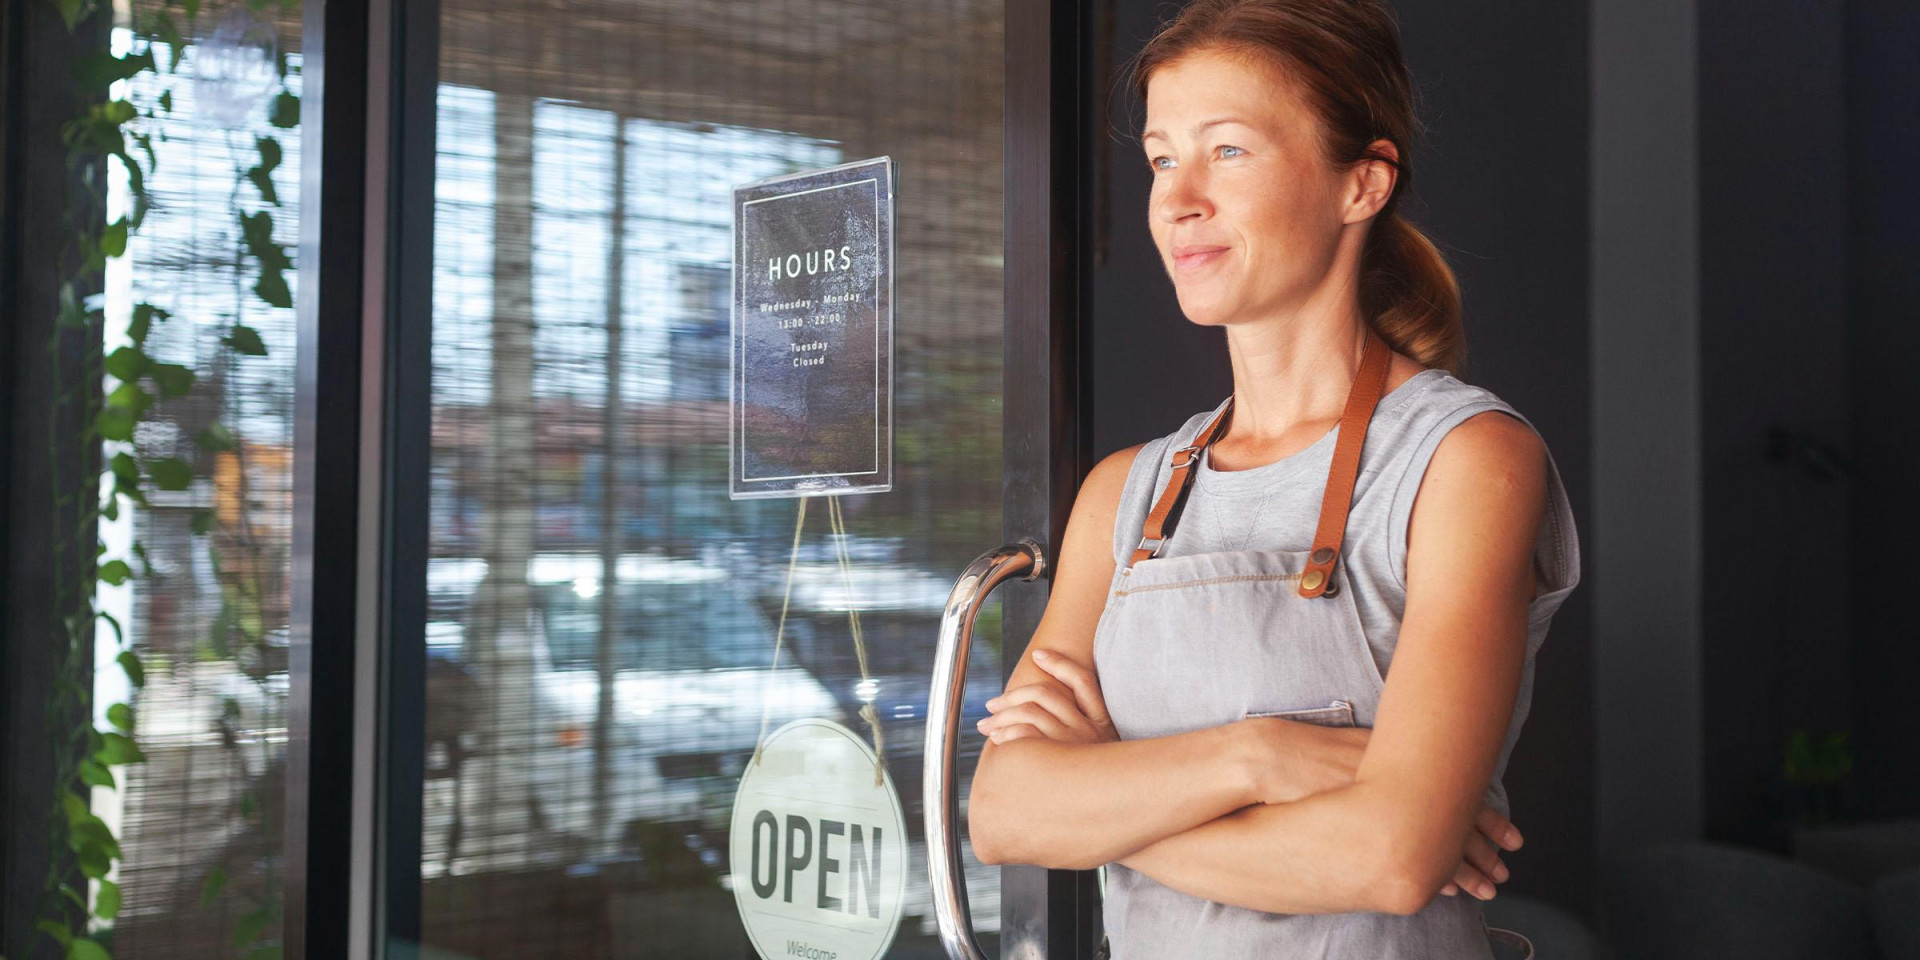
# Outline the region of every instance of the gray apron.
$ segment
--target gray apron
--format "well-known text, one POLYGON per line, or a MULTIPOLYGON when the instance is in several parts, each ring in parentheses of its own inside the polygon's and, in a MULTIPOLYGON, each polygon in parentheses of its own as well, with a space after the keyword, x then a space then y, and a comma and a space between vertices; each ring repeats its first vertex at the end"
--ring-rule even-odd
MULTIPOLYGON (((1213 552, 1186 556, 1156 557, 1172 532, 1201 452, 1221 431, 1232 404, 1226 404, 1190 445, 1173 451, 1169 483, 1144 523, 1142 545, 1117 572, 1094 639, 1095 664, 1111 718, 1121 739, 1160 737, 1222 725, 1253 716, 1275 716, 1331 726, 1372 726, 1384 680, 1369 650, 1351 591, 1341 589, 1340 548, 1367 424, 1384 387, 1391 351, 1370 327, 1360 369, 1343 415, 1313 547, 1306 550, 1213 552)), ((1105 951, 1115 960, 1320 958, 1343 960, 1486 960, 1498 941, 1505 956, 1533 958, 1533 945, 1518 933, 1486 927, 1480 902, 1467 893, 1438 897, 1411 917, 1375 912, 1283 915, 1217 903, 1174 890, 1117 862, 1106 866, 1105 951)))

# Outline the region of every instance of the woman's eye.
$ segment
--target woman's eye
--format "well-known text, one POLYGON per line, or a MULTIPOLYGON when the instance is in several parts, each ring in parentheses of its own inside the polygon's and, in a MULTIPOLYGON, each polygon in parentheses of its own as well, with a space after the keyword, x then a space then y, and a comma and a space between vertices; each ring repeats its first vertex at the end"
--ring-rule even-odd
POLYGON ((1171 168, 1161 165, 1162 160, 1171 160, 1171 158, 1162 156, 1150 158, 1149 162, 1151 167, 1156 171, 1169 169, 1171 168))
POLYGON ((1223 145, 1220 149, 1225 156, 1225 151, 1229 151, 1229 150, 1245 152, 1243 148, 1231 145, 1223 145))

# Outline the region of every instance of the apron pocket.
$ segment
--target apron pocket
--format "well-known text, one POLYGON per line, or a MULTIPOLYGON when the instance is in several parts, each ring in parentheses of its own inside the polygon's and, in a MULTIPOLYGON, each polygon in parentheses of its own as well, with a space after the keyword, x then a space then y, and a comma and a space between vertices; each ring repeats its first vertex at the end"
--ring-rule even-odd
POLYGON ((1351 727, 1356 725, 1351 703, 1346 700, 1335 700, 1327 706, 1281 711, 1249 712, 1244 715, 1248 718, 1263 717, 1277 717, 1294 721, 1332 727, 1351 727))

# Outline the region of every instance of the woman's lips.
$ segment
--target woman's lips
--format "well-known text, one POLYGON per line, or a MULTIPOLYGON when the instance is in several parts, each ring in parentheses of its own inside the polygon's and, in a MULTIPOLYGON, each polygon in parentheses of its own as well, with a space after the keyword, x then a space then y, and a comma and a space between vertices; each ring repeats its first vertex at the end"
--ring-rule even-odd
POLYGON ((1209 265, 1219 259, 1228 249, 1227 247, 1199 245, 1195 246, 1175 248, 1174 257, 1176 269, 1183 272, 1189 271, 1209 265))

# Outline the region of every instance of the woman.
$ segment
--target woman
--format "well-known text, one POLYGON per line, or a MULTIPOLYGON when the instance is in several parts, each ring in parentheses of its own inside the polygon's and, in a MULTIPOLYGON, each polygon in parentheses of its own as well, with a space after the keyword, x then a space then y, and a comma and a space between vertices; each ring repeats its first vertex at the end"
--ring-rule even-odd
POLYGON ((1169 435, 1106 457, 1089 475, 1070 515, 1048 609, 992 713, 968 808, 973 849, 982 862, 1108 869, 1104 921, 1114 958, 1489 958, 1491 936, 1532 952, 1523 937, 1485 927, 1480 905, 1509 874, 1498 852, 1520 847, 1499 777, 1530 705, 1534 658, 1553 615, 1580 578, 1575 529, 1557 470, 1532 425, 1496 396, 1453 377, 1463 349, 1457 285, 1432 244, 1393 211, 1408 186, 1412 94, 1391 15, 1375 0, 1197 0, 1145 47, 1134 76, 1147 106, 1142 156, 1153 172, 1149 227, 1189 321, 1226 328, 1234 392, 1169 435))

